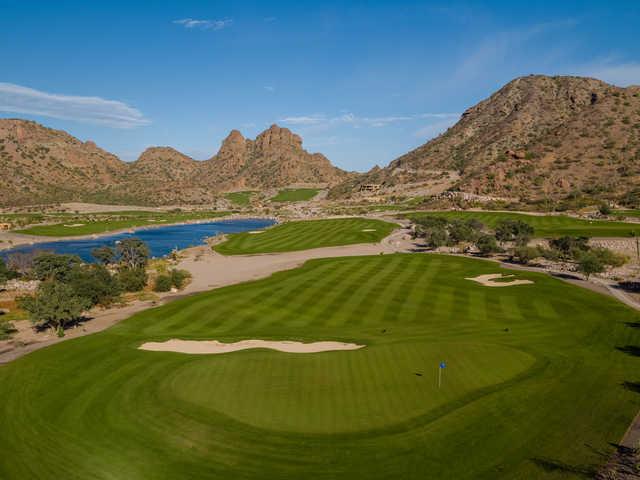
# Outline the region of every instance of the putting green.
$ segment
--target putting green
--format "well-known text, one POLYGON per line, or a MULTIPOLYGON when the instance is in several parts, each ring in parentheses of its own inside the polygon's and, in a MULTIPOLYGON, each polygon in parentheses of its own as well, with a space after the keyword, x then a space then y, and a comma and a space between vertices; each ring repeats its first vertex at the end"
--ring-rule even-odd
POLYGON ((364 243, 377 243, 390 234, 398 225, 379 220, 362 218, 331 219, 287 222, 268 229, 259 234, 254 234, 247 232, 229 235, 228 240, 213 247, 217 252, 227 255, 281 252, 303 250, 324 247, 364 243))
POLYGON ((434 255, 393 255, 316 260, 266 279, 207 292, 141 313, 103 332, 53 345, 0 368, 0 479, 209 479, 220 478, 273 479, 290 478, 445 479, 584 478, 604 462, 640 407, 639 380, 640 315, 612 299, 536 273, 505 271, 492 262, 434 255), (246 339, 312 341, 333 340, 367 345, 363 349, 312 354, 291 354, 263 349, 208 356, 138 350, 141 343, 174 338, 231 342, 246 339), (495 273, 515 274, 515 278, 533 280, 532 284, 489 289, 464 278, 495 273), (441 388, 436 387, 439 362, 446 361, 441 388))

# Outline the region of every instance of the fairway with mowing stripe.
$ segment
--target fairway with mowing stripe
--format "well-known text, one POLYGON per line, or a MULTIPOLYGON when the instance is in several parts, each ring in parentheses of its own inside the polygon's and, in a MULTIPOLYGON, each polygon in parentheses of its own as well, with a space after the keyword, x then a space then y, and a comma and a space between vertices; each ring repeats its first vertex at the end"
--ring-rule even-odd
POLYGON ((216 251, 225 255, 267 253, 305 250, 315 248, 365 243, 377 243, 392 232, 398 225, 374 219, 356 218, 303 221, 293 221, 278 225, 263 231, 259 234, 247 232, 229 235, 229 240, 213 247, 216 251))
POLYGON ((559 237, 565 235, 595 237, 630 237, 632 231, 640 235, 640 223, 636 223, 613 221, 593 220, 593 221, 575 218, 563 215, 532 215, 504 212, 470 211, 435 211, 431 212, 418 212, 406 214, 407 218, 414 220, 427 216, 436 216, 451 219, 477 219, 492 229, 501 219, 521 220, 534 227, 534 237, 559 237))
POLYGON ((315 197, 318 193, 320 189, 299 188, 301 189, 284 189, 279 191, 278 194, 271 198, 271 202, 291 202, 306 201, 310 200, 315 197))
POLYGON ((428 254, 393 255, 315 260, 269 278, 196 295, 139 314, 103 332, 54 345, 0 367, 0 478, 5 479, 298 479, 492 479, 582 478, 605 461, 640 406, 640 394, 623 384, 639 381, 640 315, 616 301, 541 274, 503 270, 492 262, 428 254), (196 355, 138 350, 142 343, 173 338, 233 342, 248 339, 349 342, 367 346, 358 350, 303 354, 254 349, 219 355, 196 355), (464 279, 495 273, 515 274, 515 278, 532 280, 534 284, 492 288, 464 279), (446 361, 441 389, 436 386, 439 362, 446 361))

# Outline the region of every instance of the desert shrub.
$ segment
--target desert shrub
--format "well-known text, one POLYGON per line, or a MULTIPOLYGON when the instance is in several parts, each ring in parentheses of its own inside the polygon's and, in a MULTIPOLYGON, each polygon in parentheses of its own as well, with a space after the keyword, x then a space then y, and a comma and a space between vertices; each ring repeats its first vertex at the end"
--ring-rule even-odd
POLYGON ((79 295, 88 299, 92 305, 108 306, 114 303, 120 296, 122 289, 118 277, 113 275, 102 265, 84 265, 70 274, 69 283, 79 295))
POLYGON ((2 258, 0 258, 0 286, 9 280, 18 277, 18 272, 13 270, 9 269, 2 258))
POLYGON ((170 273, 171 282, 174 287, 181 290, 184 286, 186 281, 191 278, 191 274, 187 270, 177 269, 172 269, 170 273))
POLYGON ((593 247, 588 251, 592 254, 597 257, 602 264, 606 266, 619 267, 625 264, 627 260, 627 257, 621 254, 619 254, 609 249, 601 247, 593 247))
POLYGON ((534 229, 532 226, 525 222, 520 220, 503 219, 497 222, 495 230, 495 235, 496 239, 503 242, 510 241, 514 241, 520 245, 526 245, 533 235, 534 229))
POLYGON ((171 276, 166 274, 161 274, 156 277, 155 281, 154 288, 153 288, 155 292, 166 292, 170 291, 173 286, 171 276))
POLYGON ((486 234, 481 236, 480 236, 476 242, 476 247, 478 248, 480 255, 487 255, 500 252, 501 250, 497 243, 495 236, 486 234))
POLYGON ((532 260, 542 255, 539 249, 540 248, 527 246, 521 245, 523 246, 516 246, 513 250, 512 259, 518 263, 527 264, 532 260))
POLYGON ((447 230, 443 227, 429 227, 424 233, 425 242, 428 247, 432 248, 436 248, 447 245, 449 242, 449 236, 447 230))
POLYGON ((483 224, 474 219, 467 220, 453 220, 448 227, 449 239, 452 244, 456 244, 462 242, 474 242, 478 239, 482 232, 483 224))
POLYGON ((556 250, 559 254, 559 258, 570 259, 574 259, 578 258, 580 254, 589 250, 590 248, 588 245, 589 237, 583 237, 563 236, 549 241, 550 248, 556 250))
POLYGON ((599 206, 599 213, 602 215, 607 216, 611 214, 612 212, 612 210, 608 203, 604 203, 599 206))
POLYGON ((121 268, 118 272, 117 278, 120 285, 121 285, 122 291, 127 292, 136 292, 141 290, 147 285, 147 273, 144 267, 140 268, 121 268))

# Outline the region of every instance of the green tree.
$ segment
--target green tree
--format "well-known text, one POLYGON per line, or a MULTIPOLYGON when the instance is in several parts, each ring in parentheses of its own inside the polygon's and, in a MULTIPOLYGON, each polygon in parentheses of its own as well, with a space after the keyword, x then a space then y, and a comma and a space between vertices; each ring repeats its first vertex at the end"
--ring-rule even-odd
POLYGON ((0 285, 2 285, 8 281, 14 278, 17 278, 18 274, 18 273, 14 271, 9 269, 6 264, 2 258, 0 258, 0 285))
POLYGON ((502 242, 513 241, 520 245, 526 245, 534 234, 534 228, 526 222, 520 220, 502 219, 497 222, 495 230, 495 235, 496 239, 502 242))
POLYGON ((592 274, 604 272, 605 266, 597 255, 592 252, 584 252, 580 257, 578 264, 578 269, 585 277, 587 281, 592 274))
POLYGON ((485 235, 480 236, 476 243, 476 247, 477 247, 481 255, 487 255, 500 252, 501 250, 497 243, 496 238, 492 235, 485 234, 485 235))
POLYGON ((611 214, 612 212, 612 210, 609 204, 607 203, 602 203, 599 207, 599 213, 604 216, 607 216, 611 214))
POLYGON ((142 268, 121 268, 118 273, 118 280, 123 291, 128 292, 136 292, 141 290, 146 286, 148 277, 146 270, 143 266, 142 268))
POLYGON ((443 227, 439 227, 435 226, 427 229, 424 236, 426 245, 431 248, 436 248, 447 245, 449 242, 449 236, 447 230, 443 227))
POLYGON ((97 247, 97 248, 93 249, 91 253, 94 258, 104 265, 107 265, 115 263, 116 257, 116 253, 111 247, 107 246, 97 247))
POLYGON ((532 260, 542 255, 540 251, 537 247, 531 247, 522 245, 520 246, 516 246, 513 250, 512 258, 516 261, 523 264, 528 264, 532 260))
POLYGON ((158 275, 155 280, 154 289, 155 292, 167 292, 171 290, 172 286, 172 281, 170 276, 166 274, 158 275))
POLYGON ((77 293, 71 285, 53 280, 48 280, 41 283, 33 296, 19 297, 18 302, 21 308, 28 312, 32 323, 39 328, 50 326, 56 330, 59 336, 64 336, 64 329, 66 325, 79 319, 84 311, 90 307, 90 301, 77 293))
POLYGON ((178 289, 182 289, 186 281, 191 278, 191 274, 189 271, 180 269, 171 269, 170 273, 172 285, 178 289))
POLYGON ((122 289, 117 277, 111 274, 104 265, 92 264, 83 266, 74 270, 70 276, 68 282, 77 294, 89 300, 92 306, 97 305, 108 306, 114 303, 120 296, 122 289))
POLYGON ((77 255, 45 253, 38 256, 34 259, 33 266, 33 273, 36 278, 41 281, 50 280, 55 280, 61 282, 67 282, 71 276, 72 272, 82 264, 82 260, 77 255))
POLYGON ((136 237, 123 240, 117 244, 116 248, 119 259, 122 266, 129 269, 137 269, 146 267, 150 256, 150 252, 146 243, 136 237))

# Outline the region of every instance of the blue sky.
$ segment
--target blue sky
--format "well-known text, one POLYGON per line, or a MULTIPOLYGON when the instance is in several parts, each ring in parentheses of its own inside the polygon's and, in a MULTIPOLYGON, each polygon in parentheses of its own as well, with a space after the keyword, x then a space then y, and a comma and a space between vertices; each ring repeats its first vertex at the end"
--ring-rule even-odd
POLYGON ((460 113, 515 77, 532 73, 592 75, 619 85, 640 84, 640 1, 439 2, 333 1, 250 2, 178 1, 130 2, 0 0, 0 117, 29 118, 95 143, 127 160, 133 160, 149 145, 170 145, 200 160, 211 156, 231 129, 236 128, 251 138, 274 122, 303 135, 305 148, 324 153, 338 166, 351 170, 366 170, 377 164, 384 165, 406 151, 421 144, 456 121, 460 113))

